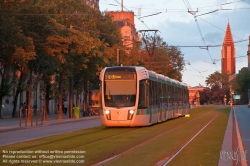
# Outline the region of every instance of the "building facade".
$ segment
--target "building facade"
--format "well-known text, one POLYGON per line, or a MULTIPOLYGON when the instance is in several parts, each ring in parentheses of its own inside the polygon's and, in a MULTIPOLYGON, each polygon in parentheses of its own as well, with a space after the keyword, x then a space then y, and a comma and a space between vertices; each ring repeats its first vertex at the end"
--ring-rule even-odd
POLYGON ((189 92, 189 101, 190 105, 196 105, 196 97, 197 93, 201 92, 205 89, 202 85, 198 85, 200 86, 190 87, 188 88, 189 92))
POLYGON ((221 52, 222 56, 222 73, 229 73, 231 75, 235 74, 236 66, 235 68, 236 63, 235 58, 236 51, 235 49, 233 37, 231 31, 230 25, 228 22, 227 26, 226 31, 224 38, 224 40, 221 52))
POLYGON ((111 16, 111 17, 113 21, 119 28, 121 33, 123 44, 128 52, 132 49, 133 45, 133 42, 137 42, 141 39, 140 38, 136 30, 134 22, 134 12, 128 11, 106 11, 105 14, 111 16))

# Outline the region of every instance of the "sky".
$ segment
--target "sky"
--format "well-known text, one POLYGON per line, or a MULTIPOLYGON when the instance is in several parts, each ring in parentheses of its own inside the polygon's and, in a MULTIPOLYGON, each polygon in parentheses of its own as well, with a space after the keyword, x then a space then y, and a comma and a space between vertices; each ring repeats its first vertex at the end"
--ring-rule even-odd
MULTIPOLYGON (((221 45, 223 42, 227 25, 229 22, 235 44, 236 52, 236 75, 242 67, 247 67, 247 52, 249 43, 250 29, 250 0, 173 0, 123 0, 124 11, 133 11, 135 15, 134 21, 137 31, 151 29, 158 30, 157 34, 169 45, 178 46, 184 56, 184 59, 186 64, 183 73, 182 81, 190 86, 199 86, 197 85, 207 86, 205 82, 208 76, 217 71, 221 72, 221 46, 217 47, 209 47, 205 49, 207 47, 197 47, 200 46, 212 46, 221 45), (196 46, 194 47, 182 47, 184 46, 196 46)), ((107 11, 121 11, 121 5, 122 0, 100 0, 99 5, 102 12, 107 11)))

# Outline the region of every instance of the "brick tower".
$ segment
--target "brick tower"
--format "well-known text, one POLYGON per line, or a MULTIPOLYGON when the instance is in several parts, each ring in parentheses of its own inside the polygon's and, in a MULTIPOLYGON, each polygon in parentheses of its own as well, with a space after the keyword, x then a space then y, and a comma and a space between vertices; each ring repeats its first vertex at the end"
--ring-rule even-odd
POLYGON ((235 74, 235 48, 233 39, 231 31, 230 25, 228 22, 226 31, 222 48, 221 52, 222 56, 222 73, 229 73, 231 75, 235 74))

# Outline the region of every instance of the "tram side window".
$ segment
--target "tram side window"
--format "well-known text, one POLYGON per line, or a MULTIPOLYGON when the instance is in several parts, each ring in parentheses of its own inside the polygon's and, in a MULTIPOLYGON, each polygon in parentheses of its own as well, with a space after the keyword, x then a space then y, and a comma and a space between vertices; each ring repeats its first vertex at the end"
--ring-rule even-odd
POLYGON ((169 90, 170 94, 169 97, 170 95, 170 101, 168 102, 172 105, 170 106, 173 106, 173 86, 171 85, 169 86, 170 92, 169 90))
POLYGON ((158 98, 157 93, 158 93, 157 86, 157 82, 155 81, 153 81, 153 89, 154 87, 153 91, 154 95, 153 102, 154 109, 156 107, 158 107, 158 100, 157 96, 158 98))
POLYGON ((167 105, 166 92, 166 84, 162 83, 162 103, 164 107, 167 105))
POLYGON ((169 85, 165 84, 165 102, 168 107, 169 97, 169 93, 168 86, 169 85))
POLYGON ((148 80, 141 80, 139 86, 139 98, 138 109, 144 109, 149 107, 149 93, 148 84, 148 80))
POLYGON ((156 102, 158 109, 160 107, 161 97, 161 90, 160 92, 161 88, 161 83, 160 82, 156 82, 155 86, 156 85, 155 89, 156 87, 156 102))
POLYGON ((149 87, 150 95, 150 106, 153 108, 156 104, 156 84, 155 86, 156 82, 152 80, 150 80, 149 83, 150 89, 149 87))
POLYGON ((176 101, 178 102, 176 102, 179 107, 180 101, 180 89, 181 88, 177 87, 177 92, 176 101))

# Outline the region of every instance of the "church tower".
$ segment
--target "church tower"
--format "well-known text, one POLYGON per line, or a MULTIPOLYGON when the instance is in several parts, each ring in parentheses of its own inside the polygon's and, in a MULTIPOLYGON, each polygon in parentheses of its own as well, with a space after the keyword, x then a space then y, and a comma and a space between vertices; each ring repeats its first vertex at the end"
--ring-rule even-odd
POLYGON ((230 25, 228 22, 226 31, 222 48, 221 52, 222 56, 222 73, 229 73, 231 75, 235 74, 235 63, 236 65, 235 56, 235 48, 233 39, 231 31, 230 25))

